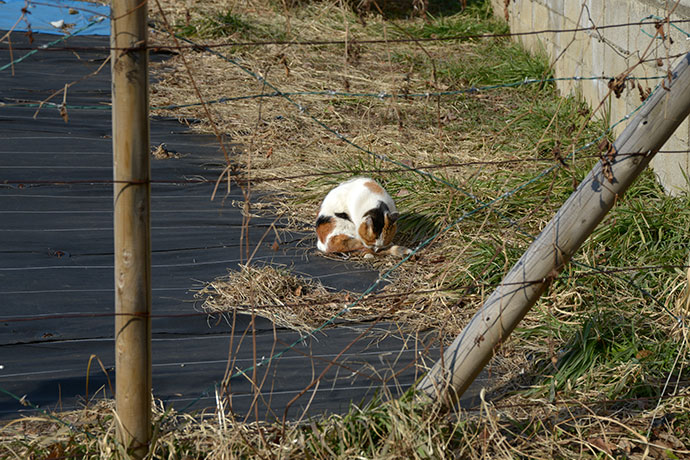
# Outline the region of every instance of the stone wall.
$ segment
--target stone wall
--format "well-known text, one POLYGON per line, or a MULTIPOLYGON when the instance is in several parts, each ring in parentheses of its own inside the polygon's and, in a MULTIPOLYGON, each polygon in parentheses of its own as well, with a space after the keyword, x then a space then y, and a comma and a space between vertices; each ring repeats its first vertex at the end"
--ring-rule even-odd
MULTIPOLYGON (((667 57, 688 52, 688 36, 684 31, 690 31, 690 23, 682 23, 677 25, 682 31, 671 27, 670 36, 673 43, 652 38, 646 34, 654 34, 654 26, 634 25, 576 32, 550 32, 516 37, 525 47, 534 52, 546 53, 554 64, 555 77, 581 77, 616 76, 637 63, 644 54, 650 61, 638 66, 631 75, 638 77, 651 77, 665 74, 679 58, 667 57)), ((512 33, 548 30, 559 30, 594 26, 598 27, 637 22, 652 15, 665 18, 667 4, 673 7, 675 0, 492 0, 495 15, 507 18, 512 33)), ((603 80, 558 81, 558 88, 564 93, 579 93, 594 109, 603 103, 612 123, 622 119, 641 104, 639 90, 627 88, 619 98, 612 96, 607 100, 608 81, 603 80)), ((690 170, 690 155, 686 153, 660 153, 652 162, 652 168, 668 193, 676 194, 689 190, 686 176, 690 170)), ((690 147, 690 125, 687 118, 662 149, 687 151, 690 147)), ((690 0, 680 0, 672 14, 671 19, 690 19, 690 0)), ((653 88, 658 84, 658 80, 639 81, 644 88, 653 88)), ((626 124, 622 123, 616 127, 616 133, 620 133, 626 124)))

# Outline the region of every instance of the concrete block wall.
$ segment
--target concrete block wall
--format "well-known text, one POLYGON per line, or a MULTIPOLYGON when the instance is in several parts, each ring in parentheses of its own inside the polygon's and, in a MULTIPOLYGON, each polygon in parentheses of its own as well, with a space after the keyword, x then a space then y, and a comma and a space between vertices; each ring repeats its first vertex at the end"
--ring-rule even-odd
MULTIPOLYGON (((651 38, 643 32, 654 34, 654 26, 631 25, 576 32, 551 32, 515 37, 529 50, 536 53, 545 53, 553 61, 555 77, 574 77, 617 76, 640 61, 643 55, 646 62, 636 67, 631 75, 638 77, 650 77, 664 75, 680 58, 666 58, 690 52, 688 35, 672 27, 670 33, 673 43, 651 38)), ((594 26, 598 27, 638 22, 651 15, 664 17, 678 0, 491 0, 495 15, 507 19, 512 33, 548 30, 560 30, 594 26)), ((686 119, 662 150, 685 151, 681 153, 659 153, 651 165, 660 182, 669 194, 687 193, 689 189, 686 176, 690 176, 690 156, 686 151, 690 150, 690 123, 686 119)), ((608 80, 559 81, 557 85, 563 94, 578 93, 595 109, 602 104, 612 123, 622 119, 641 104, 638 90, 628 87, 618 99, 612 95, 607 99, 608 80)), ((671 19, 690 19, 690 0, 681 0, 672 13, 671 19)), ((643 88, 653 88, 658 84, 658 80, 640 80, 643 88)), ((677 26, 690 34, 690 23, 682 23, 677 26)), ((620 133, 625 126, 625 121, 616 127, 616 133, 620 133)))

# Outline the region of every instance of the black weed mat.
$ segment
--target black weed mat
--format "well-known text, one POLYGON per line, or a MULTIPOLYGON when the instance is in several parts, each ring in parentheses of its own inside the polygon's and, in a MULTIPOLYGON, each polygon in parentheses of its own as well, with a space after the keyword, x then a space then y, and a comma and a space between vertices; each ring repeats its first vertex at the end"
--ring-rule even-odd
MULTIPOLYGON (((66 410, 77 407, 94 394, 112 396, 110 381, 114 384, 112 196, 112 167, 109 64, 98 74, 69 88, 66 123, 57 108, 17 106, 41 101, 69 83, 94 72, 106 57, 100 52, 45 49, 0 73, 0 296, 2 303, 0 330, 0 418, 9 418, 41 408, 66 410), (32 405, 23 405, 9 393, 27 400, 32 405)), ((299 338, 299 334, 258 318, 252 328, 248 316, 238 314, 233 332, 230 319, 201 315, 192 290, 238 266, 240 258, 241 210, 232 202, 244 200, 237 186, 210 201, 214 184, 225 162, 214 138, 193 133, 176 121, 151 119, 151 145, 164 144, 180 158, 152 159, 153 395, 176 409, 195 410, 215 407, 215 383, 261 359, 275 355, 299 338)), ((302 392, 329 364, 336 362, 322 380, 288 408, 288 417, 299 417, 307 407, 309 415, 346 410, 350 402, 363 402, 385 385, 395 394, 409 387, 419 375, 416 363, 425 344, 397 334, 387 334, 385 324, 339 355, 368 325, 325 329, 255 372, 262 388, 257 392, 246 375, 231 379, 232 410, 242 417, 254 403, 259 405, 259 418, 282 417, 290 400, 302 392)), ((329 288, 362 292, 376 280, 378 273, 344 262, 328 260, 314 253, 312 235, 288 232, 276 221, 282 243, 277 251, 272 248, 274 237, 261 239, 274 220, 266 218, 252 218, 248 234, 251 249, 259 245, 253 260, 255 264, 273 264, 320 280, 329 288)), ((107 36, 71 37, 66 43, 76 47, 108 45, 107 36)), ((11 34, 14 46, 29 46, 27 38, 21 33, 11 34)), ((56 39, 52 36, 34 35, 33 47, 56 39)), ((0 65, 9 62, 9 51, 0 51, 0 65)), ((438 350, 423 353, 426 359, 436 359, 438 350)), ((27 51, 14 51, 15 60, 27 51)))

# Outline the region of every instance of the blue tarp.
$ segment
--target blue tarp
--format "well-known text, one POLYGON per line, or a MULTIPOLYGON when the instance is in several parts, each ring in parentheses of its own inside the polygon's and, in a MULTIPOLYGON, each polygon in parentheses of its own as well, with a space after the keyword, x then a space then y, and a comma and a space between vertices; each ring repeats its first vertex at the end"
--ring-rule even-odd
POLYGON ((0 0, 0 30, 7 30, 26 31, 30 27, 31 31, 63 35, 73 33, 80 33, 84 35, 109 35, 110 29, 109 17, 110 13, 110 7, 99 4, 72 0, 46 0, 40 1, 28 0, 0 0), (28 4, 28 14, 17 23, 22 15, 22 11, 28 4))

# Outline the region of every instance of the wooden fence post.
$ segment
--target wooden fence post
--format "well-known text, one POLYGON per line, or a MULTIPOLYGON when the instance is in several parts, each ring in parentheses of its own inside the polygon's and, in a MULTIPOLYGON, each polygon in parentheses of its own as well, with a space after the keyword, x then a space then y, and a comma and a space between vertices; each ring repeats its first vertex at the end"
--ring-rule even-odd
POLYGON ((146 0, 112 0, 111 16, 112 116, 114 182, 115 309, 116 412, 118 417, 118 437, 132 458, 142 458, 148 453, 151 434, 151 332, 150 309, 151 301, 150 272, 150 185, 148 97, 147 4, 146 0))
POLYGON ((630 122, 608 153, 603 151, 603 156, 519 260, 508 273, 461 333, 446 350, 441 361, 436 363, 417 387, 431 397, 448 403, 460 397, 488 362, 498 347, 509 335, 572 256, 625 191, 645 168, 656 153, 690 112, 690 53, 674 68, 672 81, 665 79, 630 122))

